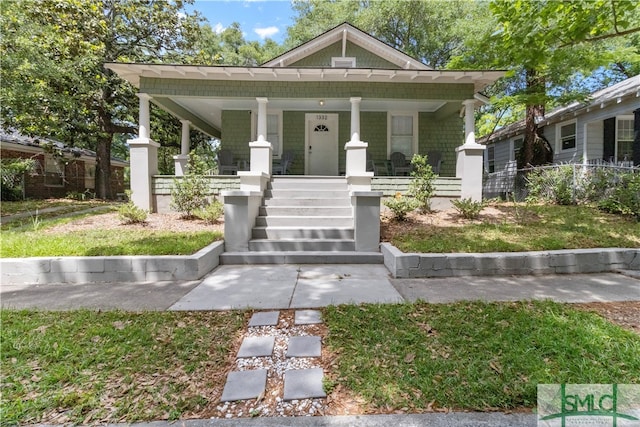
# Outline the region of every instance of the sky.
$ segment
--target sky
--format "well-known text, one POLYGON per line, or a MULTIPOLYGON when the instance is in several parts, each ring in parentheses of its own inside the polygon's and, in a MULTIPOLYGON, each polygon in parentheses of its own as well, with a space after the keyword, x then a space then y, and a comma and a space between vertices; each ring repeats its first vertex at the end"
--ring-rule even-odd
POLYGON ((286 28, 292 24, 294 13, 291 7, 291 1, 287 0, 196 0, 193 5, 187 5, 187 11, 197 10, 206 18, 213 29, 220 32, 234 22, 238 22, 244 34, 245 41, 263 41, 268 37, 281 44, 286 37, 286 28))

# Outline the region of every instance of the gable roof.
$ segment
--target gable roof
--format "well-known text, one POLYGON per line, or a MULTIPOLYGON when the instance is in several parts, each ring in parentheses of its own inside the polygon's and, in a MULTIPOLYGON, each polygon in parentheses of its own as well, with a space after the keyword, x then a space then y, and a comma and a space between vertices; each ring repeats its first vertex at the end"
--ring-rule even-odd
POLYGON ((346 22, 345 22, 330 30, 295 48, 263 64, 262 67, 287 67, 309 56, 314 54, 331 45, 338 42, 342 42, 342 56, 345 57, 346 45, 348 41, 365 49, 402 69, 425 70, 433 70, 419 61, 404 53, 382 42, 374 37, 346 22))
MULTIPOLYGON (((632 97, 640 98, 640 75, 638 75, 627 79, 608 87, 594 92, 584 101, 575 101, 569 104, 555 108, 545 116, 540 125, 547 125, 565 120, 569 114, 573 117, 583 114, 597 108, 603 108, 612 103, 618 103, 625 99, 632 97)), ((478 143, 486 144, 494 140, 499 140, 511 137, 519 134, 525 129, 525 121, 521 120, 503 127, 489 135, 478 139, 478 143)))

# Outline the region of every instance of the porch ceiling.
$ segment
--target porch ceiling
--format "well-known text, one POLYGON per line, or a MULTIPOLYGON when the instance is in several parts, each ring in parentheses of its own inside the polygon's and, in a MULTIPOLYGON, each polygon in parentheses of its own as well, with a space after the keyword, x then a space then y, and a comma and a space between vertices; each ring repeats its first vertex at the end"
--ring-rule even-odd
MULTIPOLYGON (((218 129, 221 129, 221 118, 223 110, 257 110, 258 105, 255 98, 204 98, 175 96, 166 98, 179 106, 190 114, 192 122, 197 118, 218 129)), ((338 99, 322 98, 299 99, 283 98, 269 98, 268 109, 274 110, 322 112, 351 111, 351 104, 348 98, 338 99), (319 105, 322 100, 323 105, 319 105)), ((402 100, 380 99, 362 99, 360 106, 361 112, 386 111, 402 111, 435 112, 448 103, 443 100, 402 100)))

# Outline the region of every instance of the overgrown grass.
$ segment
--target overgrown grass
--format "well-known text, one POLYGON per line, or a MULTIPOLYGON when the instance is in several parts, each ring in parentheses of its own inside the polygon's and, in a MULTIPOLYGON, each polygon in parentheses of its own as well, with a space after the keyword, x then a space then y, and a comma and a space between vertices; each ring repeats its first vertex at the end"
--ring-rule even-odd
POLYGON ((3 201, 1 205, 1 210, 2 216, 31 212, 35 215, 36 210, 41 211, 48 208, 65 208, 57 213, 62 212, 70 212, 98 206, 109 205, 110 202, 107 202, 99 200, 92 200, 82 201, 67 199, 33 199, 35 200, 13 201, 3 201))
POLYGON ((390 242, 404 252, 444 253, 465 252, 509 252, 606 247, 640 247, 640 222, 628 217, 608 214, 591 207, 581 206, 559 206, 543 205, 529 206, 521 205, 516 208, 503 208, 514 210, 514 214, 520 217, 516 220, 511 219, 495 224, 490 223, 470 224, 458 227, 425 226, 397 236, 390 242))
POLYGON ((62 234, 47 234, 40 231, 25 231, 21 232, 3 231, 1 238, 0 257, 73 256, 103 256, 126 255, 187 255, 192 254, 214 241, 223 239, 222 233, 211 231, 189 232, 182 232, 147 230, 108 230, 95 229, 71 232, 62 234))
POLYGON ((213 390, 224 386, 224 372, 234 340, 243 324, 243 314, 239 312, 161 312, 139 313, 80 311, 67 312, 13 311, 3 309, 0 347, 2 384, 1 409, 1 425, 31 424, 40 422, 84 424, 178 418, 183 415, 200 410, 211 401, 213 390))
POLYGON ((329 329, 327 344, 330 351, 339 354, 329 383, 342 385, 374 407, 403 408, 407 411, 441 408, 468 410, 503 410, 534 407, 536 403, 536 385, 542 383, 640 383, 640 337, 609 323, 596 314, 575 310, 566 305, 550 302, 485 303, 476 301, 442 305, 426 304, 344 306, 330 307, 325 310, 325 320, 329 329))

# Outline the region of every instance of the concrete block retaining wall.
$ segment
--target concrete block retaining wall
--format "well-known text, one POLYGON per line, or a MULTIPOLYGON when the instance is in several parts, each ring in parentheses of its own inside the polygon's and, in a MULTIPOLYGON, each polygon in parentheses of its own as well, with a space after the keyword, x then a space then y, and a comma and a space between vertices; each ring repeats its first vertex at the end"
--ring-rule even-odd
POLYGON ((640 249, 609 248, 599 249, 583 249, 529 252, 507 253, 441 254, 404 253, 389 243, 382 243, 381 248, 385 265, 394 278, 448 277, 457 276, 537 275, 548 274, 611 272, 621 270, 640 270, 640 249))
POLYGON ((192 255, 184 256, 125 256, 91 257, 28 258, 2 259, 0 263, 2 284, 26 284, 117 282, 141 282, 175 280, 195 280, 201 278, 219 265, 219 256, 224 250, 224 242, 220 241, 211 244, 192 255))

